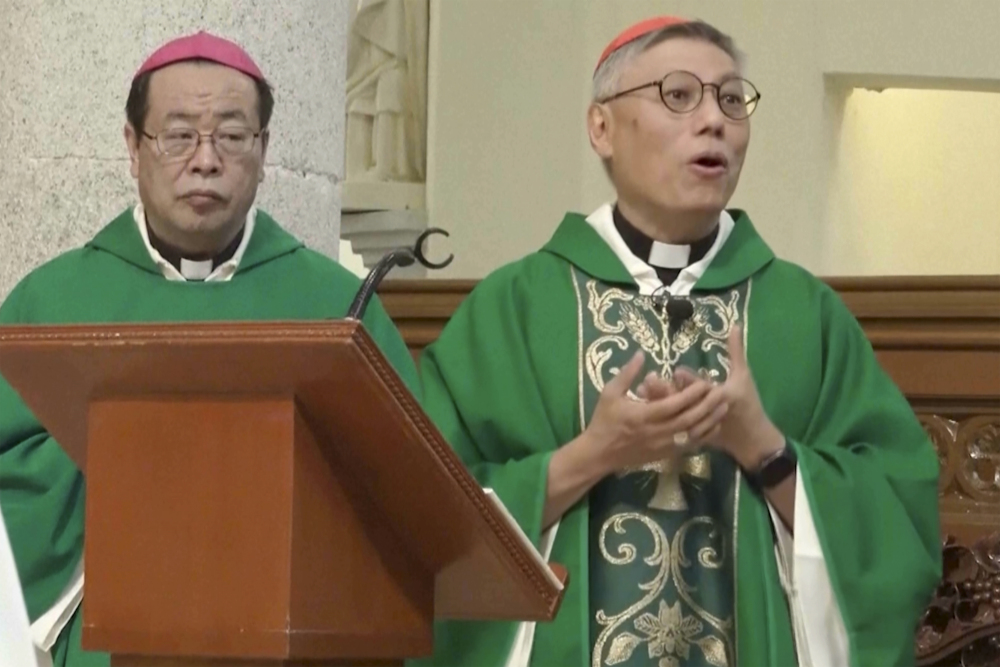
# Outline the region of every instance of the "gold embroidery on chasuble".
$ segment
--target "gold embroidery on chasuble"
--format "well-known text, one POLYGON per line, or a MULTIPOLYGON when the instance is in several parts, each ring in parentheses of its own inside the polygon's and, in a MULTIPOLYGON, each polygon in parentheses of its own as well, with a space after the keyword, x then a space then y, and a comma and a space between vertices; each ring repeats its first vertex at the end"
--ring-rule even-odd
MULTIPOLYGON (((735 666, 735 563, 737 468, 729 457, 707 449, 676 460, 659 461, 610 475, 590 492, 589 585, 593 667, 609 665, 669 667, 735 666)), ((574 268, 573 275, 578 301, 580 337, 580 403, 583 427, 588 423, 604 387, 639 349, 645 353, 646 365, 639 377, 653 371, 670 380, 678 367, 685 366, 720 384, 726 380, 730 369, 726 340, 733 326, 745 322, 750 290, 749 282, 718 293, 691 295, 694 312, 688 320, 671 322, 668 313, 647 296, 597 281, 574 268)))

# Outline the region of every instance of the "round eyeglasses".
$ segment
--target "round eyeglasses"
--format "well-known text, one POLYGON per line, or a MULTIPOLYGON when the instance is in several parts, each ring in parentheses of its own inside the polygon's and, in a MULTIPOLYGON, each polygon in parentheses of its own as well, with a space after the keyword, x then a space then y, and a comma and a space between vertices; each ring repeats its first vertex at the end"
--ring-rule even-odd
POLYGON ((702 82, 695 74, 684 71, 675 71, 666 75, 663 79, 634 87, 600 100, 604 103, 649 87, 658 87, 662 101, 667 108, 676 113, 682 114, 694 111, 702 101, 705 88, 712 88, 719 107, 723 114, 733 120, 745 120, 755 111, 761 95, 750 81, 736 77, 727 79, 718 84, 702 82))
POLYGON ((192 155, 197 149, 201 142, 202 138, 209 138, 219 153, 230 156, 237 156, 249 153, 253 148, 256 140, 260 133, 255 133, 250 128, 231 127, 217 129, 209 134, 202 134, 190 128, 179 128, 165 130, 155 135, 143 132, 144 136, 155 141, 160 152, 171 157, 184 157, 192 155))

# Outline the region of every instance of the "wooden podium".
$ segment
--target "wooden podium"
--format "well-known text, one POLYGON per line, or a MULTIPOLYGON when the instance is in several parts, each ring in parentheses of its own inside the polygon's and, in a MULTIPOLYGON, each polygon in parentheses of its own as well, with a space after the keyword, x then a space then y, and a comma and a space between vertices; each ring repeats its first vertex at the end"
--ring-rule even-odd
POLYGON ((468 473, 358 321, 6 327, 0 329, 0 371, 87 477, 83 648, 109 652, 115 667, 267 665, 393 665, 432 653, 434 618, 547 621, 555 617, 566 581, 565 569, 545 565, 525 537, 468 473))

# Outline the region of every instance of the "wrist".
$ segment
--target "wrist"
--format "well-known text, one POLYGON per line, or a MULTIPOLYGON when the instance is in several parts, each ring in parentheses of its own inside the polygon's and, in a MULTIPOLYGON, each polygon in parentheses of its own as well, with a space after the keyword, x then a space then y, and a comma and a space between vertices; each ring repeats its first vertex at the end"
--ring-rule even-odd
POLYGON ((734 457, 742 469, 749 471, 756 471, 767 459, 786 447, 786 438, 777 427, 768 420, 758 428, 748 434, 745 444, 734 457))
POLYGON ((595 484, 613 471, 614 465, 611 455, 611 448, 606 446, 593 432, 588 429, 581 433, 576 442, 580 472, 584 479, 590 484, 595 484))
POLYGON ((579 485, 588 488, 594 485, 609 473, 611 468, 607 455, 606 448, 601 447, 590 432, 585 431, 576 438, 558 450, 553 456, 554 460, 558 458, 557 466, 562 470, 573 486, 579 485))

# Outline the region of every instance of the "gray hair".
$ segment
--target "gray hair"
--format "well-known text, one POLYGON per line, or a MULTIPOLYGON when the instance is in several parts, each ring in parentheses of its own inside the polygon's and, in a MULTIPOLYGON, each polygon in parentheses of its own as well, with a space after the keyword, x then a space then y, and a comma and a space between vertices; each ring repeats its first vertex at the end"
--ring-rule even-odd
POLYGON ((737 64, 738 69, 742 71, 746 57, 736 48, 733 38, 701 20, 669 26, 632 41, 614 51, 600 66, 594 74, 592 99, 596 102, 607 98, 617 93, 621 77, 627 65, 644 52, 669 39, 684 38, 699 40, 715 45, 730 56, 737 64))

